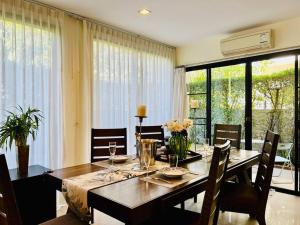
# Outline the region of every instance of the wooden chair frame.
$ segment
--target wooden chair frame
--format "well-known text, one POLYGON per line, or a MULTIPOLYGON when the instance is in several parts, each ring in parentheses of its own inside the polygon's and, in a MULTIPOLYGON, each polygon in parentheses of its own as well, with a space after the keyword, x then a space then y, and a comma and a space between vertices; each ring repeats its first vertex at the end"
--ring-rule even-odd
POLYGON ((117 146, 116 155, 126 155, 127 153, 127 129, 125 128, 116 128, 114 129, 92 129, 91 134, 91 162, 94 162, 106 159, 109 157, 109 142, 116 142, 117 146))

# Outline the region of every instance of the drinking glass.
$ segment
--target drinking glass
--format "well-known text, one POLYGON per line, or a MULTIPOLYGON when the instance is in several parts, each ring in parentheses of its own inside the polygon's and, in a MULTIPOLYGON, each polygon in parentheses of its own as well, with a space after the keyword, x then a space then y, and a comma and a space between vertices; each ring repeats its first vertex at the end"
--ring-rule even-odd
POLYGON ((147 176, 148 178, 149 169, 151 162, 151 148, 146 148, 143 153, 144 153, 143 156, 144 165, 145 165, 147 172, 147 176))
POLYGON ((178 164, 178 155, 176 154, 170 154, 169 157, 169 163, 170 167, 174 167, 177 168, 178 164))
POLYGON ((207 138, 203 138, 202 141, 203 149, 205 156, 205 158, 207 158, 209 149, 209 139, 207 138))
POLYGON ((113 165, 113 161, 115 153, 116 153, 116 142, 109 142, 109 151, 112 165, 113 165))

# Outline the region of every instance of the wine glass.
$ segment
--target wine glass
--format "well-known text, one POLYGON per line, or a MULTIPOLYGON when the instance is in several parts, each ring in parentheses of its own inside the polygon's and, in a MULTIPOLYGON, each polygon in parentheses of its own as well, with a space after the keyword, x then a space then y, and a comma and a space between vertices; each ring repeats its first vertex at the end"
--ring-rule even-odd
POLYGON ((110 157, 112 165, 113 167, 114 156, 116 152, 116 142, 109 142, 109 149, 110 157))
POLYGON ((146 148, 144 151, 143 158, 144 164, 146 168, 147 172, 147 176, 148 178, 149 169, 151 161, 151 148, 146 148))

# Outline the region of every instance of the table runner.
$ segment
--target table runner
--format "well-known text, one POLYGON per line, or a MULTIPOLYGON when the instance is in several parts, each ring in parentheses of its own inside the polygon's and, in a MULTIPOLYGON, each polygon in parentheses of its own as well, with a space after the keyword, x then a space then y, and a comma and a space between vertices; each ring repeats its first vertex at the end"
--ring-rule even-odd
MULTIPOLYGON (((94 163, 93 164, 106 168, 99 171, 86 174, 69 178, 63 180, 62 187, 62 192, 71 210, 79 217, 83 220, 89 222, 91 219, 91 213, 88 206, 87 198, 87 194, 89 190, 93 189, 110 184, 124 180, 134 177, 140 176, 148 172, 147 171, 141 170, 133 170, 134 166, 136 163, 131 161, 130 163, 120 164, 112 167, 108 162, 103 161, 94 163)), ((156 164, 150 167, 148 173, 153 172, 160 169, 168 166, 168 163, 160 162, 156 162, 156 164)))

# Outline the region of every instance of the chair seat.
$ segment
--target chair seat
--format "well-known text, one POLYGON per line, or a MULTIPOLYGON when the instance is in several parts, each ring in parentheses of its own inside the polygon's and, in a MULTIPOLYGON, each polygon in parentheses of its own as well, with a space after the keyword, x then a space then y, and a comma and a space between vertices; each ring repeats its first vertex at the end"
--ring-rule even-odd
POLYGON ((199 225, 201 220, 201 214, 194 212, 186 210, 183 210, 179 208, 172 207, 165 211, 161 214, 155 218, 143 224, 144 225, 165 225, 169 224, 176 225, 199 225))
POLYGON ((85 225, 89 224, 85 222, 80 220, 80 219, 71 213, 69 213, 63 216, 58 217, 54 219, 53 219, 41 224, 42 225, 85 225))
POLYGON ((280 156, 276 156, 275 159, 275 163, 286 163, 290 162, 290 160, 284 157, 280 156))
POLYGON ((220 209, 223 211, 241 212, 246 213, 253 213, 257 206, 258 200, 258 194, 254 187, 250 185, 237 183, 227 182, 226 182, 224 187, 224 191, 221 200, 220 209))

